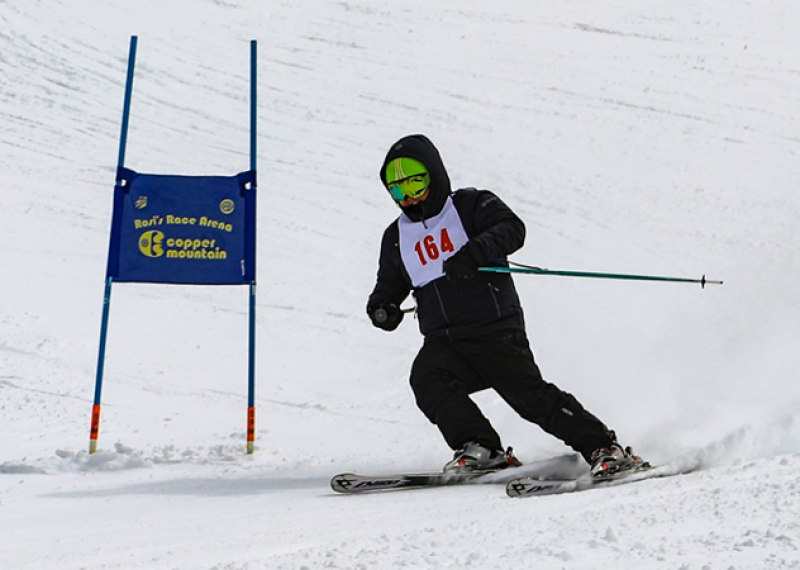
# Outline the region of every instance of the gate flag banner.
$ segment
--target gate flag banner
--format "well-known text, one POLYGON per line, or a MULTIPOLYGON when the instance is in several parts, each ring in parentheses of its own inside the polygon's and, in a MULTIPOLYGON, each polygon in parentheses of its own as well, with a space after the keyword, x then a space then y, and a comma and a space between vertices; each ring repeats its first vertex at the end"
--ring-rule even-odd
POLYGON ((240 285, 255 281, 255 172, 249 171, 233 176, 186 176, 143 174, 121 167, 115 192, 107 273, 115 282, 136 282, 217 285, 240 285))

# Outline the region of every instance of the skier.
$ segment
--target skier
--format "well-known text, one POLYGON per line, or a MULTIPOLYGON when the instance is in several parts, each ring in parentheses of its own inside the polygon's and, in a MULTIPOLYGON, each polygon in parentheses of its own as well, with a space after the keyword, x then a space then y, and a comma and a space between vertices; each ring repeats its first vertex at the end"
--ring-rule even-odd
POLYGON ((412 290, 424 343, 412 366, 410 382, 417 404, 426 417, 438 427, 454 454, 443 470, 491 470, 521 465, 510 447, 504 451, 500 437, 469 395, 491 387, 521 416, 566 443, 586 459, 594 476, 605 476, 640 465, 642 460, 617 442, 616 435, 569 394, 543 379, 528 344, 520 301, 510 274, 478 271, 482 266, 508 266, 507 256, 522 247, 525 235, 524 223, 491 191, 466 188, 452 192, 449 177, 436 146, 426 137, 418 134, 404 137, 390 147, 380 171, 381 181, 403 213, 383 232, 377 281, 366 308, 373 325, 388 332, 397 329, 405 315, 399 306, 412 290))

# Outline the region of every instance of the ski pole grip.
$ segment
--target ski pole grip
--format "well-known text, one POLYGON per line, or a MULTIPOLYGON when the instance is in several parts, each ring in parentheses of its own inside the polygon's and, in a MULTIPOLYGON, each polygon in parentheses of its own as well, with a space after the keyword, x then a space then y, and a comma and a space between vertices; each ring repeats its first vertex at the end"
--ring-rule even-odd
POLYGON ((388 318, 388 313, 384 308, 380 307, 380 308, 376 309, 373 315, 374 319, 376 323, 385 323, 388 318))

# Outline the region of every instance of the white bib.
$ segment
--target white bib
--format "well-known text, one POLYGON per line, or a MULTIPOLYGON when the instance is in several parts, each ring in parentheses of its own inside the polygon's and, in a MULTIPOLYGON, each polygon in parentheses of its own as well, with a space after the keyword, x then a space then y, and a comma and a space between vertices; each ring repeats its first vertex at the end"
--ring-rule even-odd
POLYGON ((441 212, 435 217, 425 220, 425 223, 412 221, 403 213, 398 219, 400 256, 415 288, 419 288, 443 276, 443 262, 454 254, 467 243, 468 239, 460 218, 451 198, 448 196, 441 212))

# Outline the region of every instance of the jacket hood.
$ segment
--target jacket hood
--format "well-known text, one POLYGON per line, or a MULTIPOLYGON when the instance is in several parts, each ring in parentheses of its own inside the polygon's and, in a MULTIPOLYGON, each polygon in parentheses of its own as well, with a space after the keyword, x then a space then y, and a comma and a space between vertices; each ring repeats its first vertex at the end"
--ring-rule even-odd
POLYGON ((417 222, 434 217, 442 211, 447 198, 452 192, 450 180, 437 148, 433 144, 426 136, 420 134, 405 136, 392 145, 386 156, 379 173, 381 182, 388 190, 385 180, 385 173, 388 163, 396 158, 405 157, 416 159, 427 167, 430 177, 429 196, 424 202, 406 207, 399 206, 410 219, 417 222))

